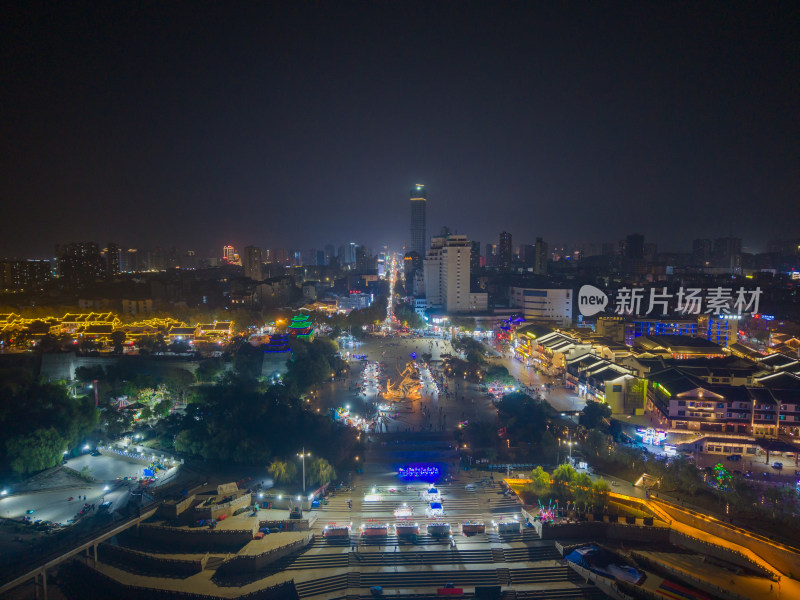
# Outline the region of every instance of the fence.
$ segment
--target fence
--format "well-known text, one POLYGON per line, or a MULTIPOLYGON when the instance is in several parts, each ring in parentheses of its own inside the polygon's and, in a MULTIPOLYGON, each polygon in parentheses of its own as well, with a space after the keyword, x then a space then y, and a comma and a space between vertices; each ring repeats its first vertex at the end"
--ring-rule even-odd
POLYGON ((314 534, 310 533, 304 538, 279 547, 267 550, 259 554, 249 555, 237 555, 223 562, 217 570, 217 574, 221 576, 226 576, 236 574, 257 572, 269 564, 302 548, 310 544, 314 539, 314 534))

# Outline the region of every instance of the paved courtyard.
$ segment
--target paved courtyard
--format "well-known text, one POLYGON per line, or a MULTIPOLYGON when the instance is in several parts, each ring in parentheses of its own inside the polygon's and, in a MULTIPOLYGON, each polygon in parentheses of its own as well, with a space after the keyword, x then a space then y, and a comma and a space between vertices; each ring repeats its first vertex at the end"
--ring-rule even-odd
POLYGON ((350 350, 351 354, 366 355, 367 360, 350 360, 350 374, 347 379, 325 384, 312 400, 312 407, 323 411, 340 406, 347 407, 356 414, 363 414, 373 406, 388 405, 390 410, 384 412, 385 418, 381 419, 381 432, 429 431, 451 431, 463 420, 495 420, 496 410, 487 394, 481 391, 479 386, 458 378, 444 379, 436 366, 442 354, 455 354, 448 340, 417 338, 368 338, 361 346, 350 350), (389 402, 379 394, 386 389, 386 378, 396 381, 407 362, 413 360, 412 353, 419 357, 424 353, 431 353, 433 366, 431 370, 422 368, 423 388, 419 399, 389 402), (377 362, 379 375, 374 374, 377 362))

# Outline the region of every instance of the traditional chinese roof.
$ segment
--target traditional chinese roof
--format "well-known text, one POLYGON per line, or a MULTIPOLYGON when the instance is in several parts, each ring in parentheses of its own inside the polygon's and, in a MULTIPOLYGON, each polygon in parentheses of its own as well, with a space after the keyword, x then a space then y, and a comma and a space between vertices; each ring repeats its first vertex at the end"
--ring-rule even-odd
POLYGON ((779 372, 759 378, 756 381, 761 385, 770 388, 789 389, 796 390, 800 389, 800 375, 794 373, 784 372, 779 372))
POLYGON ((798 358, 788 355, 780 353, 775 353, 759 358, 758 362, 763 365, 767 366, 774 370, 785 368, 796 364, 800 364, 798 358))

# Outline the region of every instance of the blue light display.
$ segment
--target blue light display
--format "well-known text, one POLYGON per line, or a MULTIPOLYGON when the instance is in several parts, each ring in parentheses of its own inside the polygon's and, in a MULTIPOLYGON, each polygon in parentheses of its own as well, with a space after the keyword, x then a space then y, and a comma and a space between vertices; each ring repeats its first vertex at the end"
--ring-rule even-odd
POLYGON ((403 478, 409 479, 416 478, 424 479, 437 478, 440 473, 439 467, 435 466, 419 465, 420 466, 406 466, 398 468, 398 475, 403 478))

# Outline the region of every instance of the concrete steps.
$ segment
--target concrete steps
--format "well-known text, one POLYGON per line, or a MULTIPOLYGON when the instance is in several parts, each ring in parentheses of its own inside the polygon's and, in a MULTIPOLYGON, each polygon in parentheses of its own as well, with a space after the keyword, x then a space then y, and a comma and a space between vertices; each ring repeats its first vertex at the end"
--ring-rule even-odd
POLYGON ((298 595, 302 598, 316 595, 325 594, 347 589, 348 573, 296 583, 295 585, 298 595))
POLYGON ((491 550, 477 550, 449 551, 395 552, 379 552, 359 553, 357 557, 354 553, 350 553, 349 565, 359 567, 382 566, 458 564, 485 564, 494 562, 491 550))

